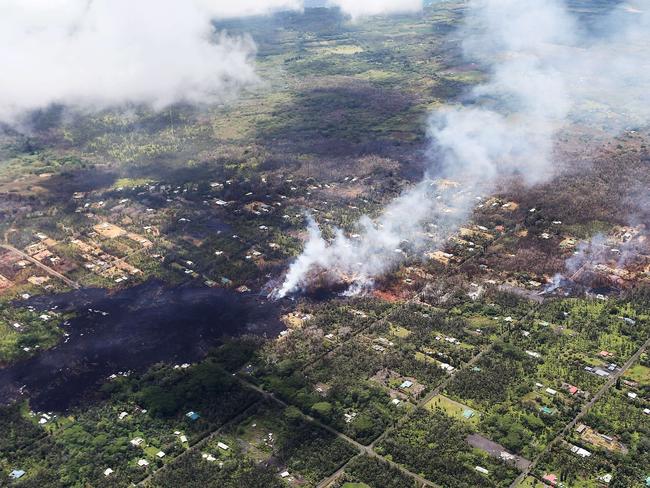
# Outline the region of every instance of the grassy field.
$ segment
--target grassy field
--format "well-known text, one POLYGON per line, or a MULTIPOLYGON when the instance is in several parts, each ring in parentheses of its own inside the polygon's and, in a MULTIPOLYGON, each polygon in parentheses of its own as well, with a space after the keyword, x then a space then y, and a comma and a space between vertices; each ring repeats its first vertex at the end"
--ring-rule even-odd
POLYGON ((525 478, 517 485, 517 488, 545 488, 546 486, 545 484, 539 481, 533 477, 529 476, 525 478))
POLYGON ((401 326, 390 325, 390 333, 395 336, 401 338, 406 338, 412 333, 409 330, 401 326))
POLYGON ((16 353, 17 343, 19 335, 9 324, 4 321, 0 321, 0 360, 7 360, 13 357, 16 353))
POLYGON ((467 421, 476 425, 480 422, 480 413, 479 413, 467 406, 450 399, 443 395, 436 395, 424 406, 430 410, 441 409, 449 416, 460 420, 467 421), (469 416, 469 412, 473 412, 473 415, 469 416))
POLYGON ((625 378, 639 383, 640 385, 645 386, 650 385, 650 368, 639 364, 631 367, 625 375, 625 378))

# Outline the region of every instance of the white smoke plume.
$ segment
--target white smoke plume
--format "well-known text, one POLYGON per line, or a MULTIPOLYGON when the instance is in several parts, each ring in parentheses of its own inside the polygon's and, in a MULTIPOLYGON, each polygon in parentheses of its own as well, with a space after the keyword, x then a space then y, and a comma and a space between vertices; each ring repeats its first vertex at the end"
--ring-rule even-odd
POLYGON ((371 285, 373 277, 387 270, 392 266, 402 261, 409 253, 421 251, 427 244, 433 241, 438 245, 444 236, 448 236, 448 228, 452 220, 462 221, 467 216, 456 214, 453 218, 445 212, 457 206, 457 200, 467 198, 464 194, 447 193, 440 190, 436 182, 429 180, 424 180, 410 191, 393 201, 375 222, 368 217, 363 217, 358 224, 360 234, 358 238, 345 236, 342 231, 338 230, 332 242, 325 241, 316 222, 309 216, 308 221, 309 237, 302 255, 291 266, 283 286, 275 295, 282 297, 304 285, 310 271, 332 271, 339 276, 332 276, 334 280, 342 278, 351 282, 353 289, 359 291, 371 285), (439 222, 430 222, 429 229, 425 232, 423 225, 435 214, 445 215, 445 219, 439 222))
POLYGON ((422 10, 423 4, 422 0, 328 0, 327 5, 339 7, 345 13, 349 15, 354 19, 362 17, 377 15, 386 15, 418 12, 422 10))
POLYGON ((3 73, 0 77, 0 121, 11 122, 25 112, 55 104, 94 109, 131 103, 148 104, 157 110, 176 102, 207 103, 221 100, 242 87, 257 81, 251 60, 255 53, 255 43, 248 37, 231 37, 224 33, 216 33, 211 19, 267 13, 282 8, 300 8, 302 3, 297 0, 241 0, 234 2, 210 0, 4 0, 0 4, 0 65, 3 73))
POLYGON ((620 230, 616 233, 609 235, 598 233, 592 236, 589 240, 581 241, 574 252, 565 262, 564 272, 555 274, 542 293, 550 293, 562 286, 571 284, 581 280, 581 275, 585 270, 596 269, 605 264, 606 270, 624 270, 629 264, 633 267, 641 265, 648 260, 648 237, 646 225, 641 225, 620 230))
POLYGON ((597 233, 588 241, 581 241, 574 252, 565 262, 565 273, 556 273, 540 294, 552 293, 559 288, 573 283, 585 266, 589 264, 596 264, 605 263, 610 257, 610 249, 606 245, 607 241, 606 236, 601 233, 597 233))
POLYGON ((500 177, 516 176, 531 184, 547 180, 554 172, 552 154, 555 132, 573 119, 604 123, 619 129, 628 124, 648 121, 648 103, 649 92, 650 58, 647 50, 650 40, 650 10, 615 12, 616 22, 601 28, 601 38, 584 33, 561 0, 470 0, 462 33, 466 57, 491 67, 490 81, 475 88, 465 106, 448 107, 431 114, 429 133, 439 156, 427 176, 448 178, 461 182, 464 191, 457 196, 450 213, 442 212, 421 184, 408 191, 389 207, 374 223, 365 217, 360 224, 361 235, 359 240, 348 239, 339 231, 333 242, 326 242, 312 221, 305 251, 291 266, 284 283, 277 293, 279 297, 305 289, 315 270, 324 269, 333 274, 342 273, 350 275, 354 290, 389 270, 404 258, 403 254, 394 252, 395 244, 405 240, 422 242, 423 222, 434 221, 447 230, 427 243, 434 247, 470 213, 472 200, 469 196, 489 190, 500 177))

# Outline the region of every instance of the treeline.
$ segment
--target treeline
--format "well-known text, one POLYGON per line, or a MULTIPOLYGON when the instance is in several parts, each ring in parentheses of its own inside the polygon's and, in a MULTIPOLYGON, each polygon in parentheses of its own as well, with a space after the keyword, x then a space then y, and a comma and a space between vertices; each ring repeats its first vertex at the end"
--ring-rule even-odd
POLYGON ((206 462, 197 450, 176 460, 172 465, 156 474, 151 481, 146 484, 147 488, 206 488, 210 487, 229 488, 286 488, 285 484, 278 478, 275 470, 270 467, 257 465, 251 460, 237 457, 227 460, 221 466, 215 462, 206 462))
POLYGON ((349 482, 365 483, 371 488, 414 488, 416 485, 414 479, 405 474, 400 470, 392 466, 388 463, 378 458, 362 455, 352 460, 346 468, 345 473, 337 483, 336 487, 339 488, 349 482))
POLYGON ((410 471, 418 473, 439 485, 456 488, 473 488, 479 486, 507 486, 516 476, 515 469, 484 455, 480 456, 473 452, 465 440, 470 431, 468 426, 447 416, 441 411, 428 412, 419 409, 405 424, 380 443, 378 452, 391 457, 394 461, 407 467, 410 471), (483 476, 474 469, 478 465, 488 468, 489 476, 483 476))

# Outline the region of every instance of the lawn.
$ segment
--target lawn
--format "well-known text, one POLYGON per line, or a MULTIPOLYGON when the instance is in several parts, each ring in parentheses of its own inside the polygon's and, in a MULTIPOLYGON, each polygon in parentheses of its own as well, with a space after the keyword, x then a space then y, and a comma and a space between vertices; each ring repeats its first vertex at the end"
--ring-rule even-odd
POLYGON ((394 336, 401 338, 407 338, 411 333, 411 331, 401 326, 391 325, 390 326, 390 333, 394 336))
POLYGON ((0 360, 7 361, 12 358, 17 354, 17 343, 20 335, 12 329, 9 324, 2 321, 0 321, 0 360))
POLYGON ((473 315, 475 316, 470 316, 466 318, 466 319, 470 325, 476 328, 485 328, 494 327, 496 323, 493 318, 480 315, 473 315))
POLYGON ((647 367, 640 364, 637 364, 628 370, 626 374, 625 373, 625 378, 636 382, 642 385, 650 385, 650 368, 647 367))
POLYGON ((317 50, 322 54, 335 54, 350 55, 360 53, 365 51, 362 47, 355 45, 339 45, 337 46, 321 48, 317 50))
POLYGON ((113 188, 132 188, 142 186, 149 184, 153 182, 153 180, 146 178, 118 178, 113 185, 113 188))
POLYGON ((269 442, 269 433, 278 433, 278 425, 273 420, 262 415, 256 415, 249 418, 238 427, 238 437, 248 445, 247 454, 258 462, 264 462, 268 460, 272 454, 273 450, 272 446, 269 442))
POLYGON ((439 362, 433 358, 421 352, 417 351, 416 350, 415 357, 418 361, 433 363, 435 364, 439 364, 439 362))
POLYGON ((517 485, 517 488, 544 488, 546 485, 538 480, 531 476, 528 476, 517 485))
POLYGON ((460 420, 468 421, 474 424, 478 424, 480 420, 481 415, 472 408, 450 399, 443 395, 436 395, 425 405, 427 409, 434 411, 437 408, 442 409, 448 416, 456 418, 460 420), (470 416, 470 412, 474 413, 470 416))

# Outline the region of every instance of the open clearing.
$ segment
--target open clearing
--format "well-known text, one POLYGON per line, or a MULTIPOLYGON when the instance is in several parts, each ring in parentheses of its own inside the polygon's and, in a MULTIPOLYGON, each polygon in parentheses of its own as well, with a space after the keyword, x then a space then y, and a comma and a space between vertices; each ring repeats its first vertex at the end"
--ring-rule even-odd
POLYGON ((449 416, 476 424, 480 421, 480 414, 473 409, 467 406, 453 400, 443 395, 435 395, 425 406, 427 409, 432 410, 439 408, 443 410, 449 416))

